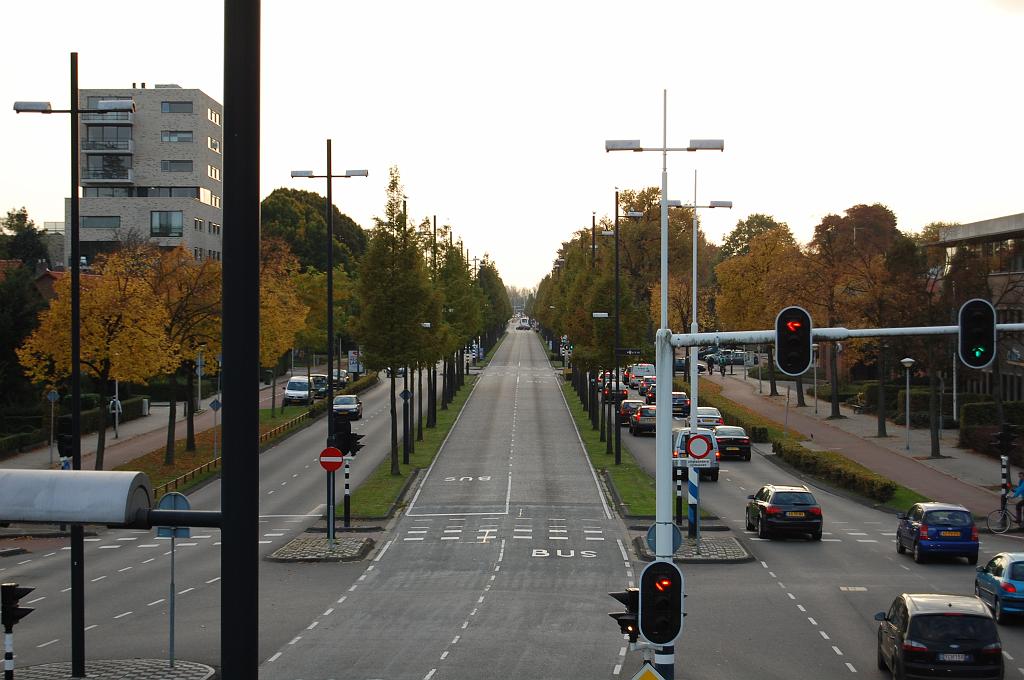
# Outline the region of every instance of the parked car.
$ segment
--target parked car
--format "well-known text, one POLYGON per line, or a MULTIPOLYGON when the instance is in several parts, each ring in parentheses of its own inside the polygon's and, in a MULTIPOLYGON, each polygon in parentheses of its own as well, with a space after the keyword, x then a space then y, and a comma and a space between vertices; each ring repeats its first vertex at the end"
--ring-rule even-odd
MULTIPOLYGON (((697 428, 697 434, 706 436, 712 445, 712 449, 706 456, 710 461, 710 467, 699 468, 700 478, 717 482, 720 474, 720 453, 712 430, 704 428, 697 428)), ((690 432, 690 428, 682 428, 673 432, 673 461, 687 459, 686 440, 690 432)))
POLYGON ((639 435, 645 432, 655 433, 656 429, 656 406, 641 405, 635 411, 631 417, 629 426, 629 430, 632 435, 639 435))
POLYGON ((975 581, 975 595, 989 605, 998 623, 1005 623, 1009 615, 1018 615, 1024 613, 1024 552, 1004 552, 996 555, 984 566, 977 567, 975 581))
POLYGON ((877 664, 879 670, 891 670, 894 678, 983 678, 991 680, 1002 680, 1004 673, 1002 646, 995 621, 983 602, 972 596, 936 594, 904 594, 896 597, 888 611, 876 613, 874 617, 879 623, 877 638, 877 664))
POLYGON ((335 397, 332 405, 334 414, 343 414, 354 420, 358 420, 362 418, 363 409, 361 401, 356 395, 340 395, 335 397))
POLYGON ((685 392, 675 391, 672 394, 672 411, 673 415, 677 415, 688 416, 690 412, 690 408, 691 400, 685 392))
POLYGON ((304 376, 294 376, 289 378, 285 386, 282 404, 286 405, 294 403, 305 404, 311 404, 313 399, 308 378, 304 376))
POLYGON ((628 398, 628 388, 625 383, 618 383, 613 379, 605 382, 602 392, 604 399, 609 401, 618 402, 628 398))
MULTIPOLYGON (((405 366, 401 366, 396 369, 395 373, 396 377, 404 377, 406 372, 405 366)), ((392 371, 390 367, 386 367, 385 372, 386 376, 390 378, 392 371)))
POLYGON ((724 425, 724 420, 719 410, 713 407, 697 406, 697 412, 698 426, 714 428, 720 425, 724 425))
POLYGON ((977 564, 979 545, 978 529, 970 511, 961 505, 955 504, 927 502, 914 504, 905 514, 898 515, 899 521, 896 538, 896 551, 901 554, 911 549, 915 561, 919 563, 934 555, 945 555, 966 558, 970 564, 977 564))
POLYGON ((618 418, 618 425, 630 425, 630 419, 635 412, 639 407, 645 405, 642 400, 627 399, 629 400, 624 400, 619 403, 618 418))
POLYGON ((631 368, 630 375, 630 387, 638 390, 640 382, 643 377, 650 376, 652 377, 656 375, 655 365, 648 363, 638 363, 631 368))
MULTIPOLYGON (((640 395, 646 397, 649 392, 653 394, 656 387, 656 383, 657 381, 655 376, 644 376, 639 383, 637 390, 640 395)), ((653 403, 653 401, 647 403, 653 403)))
POLYGON ((766 539, 777 533, 798 533, 809 534, 812 540, 820 541, 822 536, 823 519, 822 510, 813 495, 806 486, 780 485, 768 484, 760 488, 757 493, 749 496, 745 517, 746 529, 750 531, 756 530, 759 538, 766 539))
POLYGON ((750 438, 741 426, 723 426, 714 427, 714 434, 723 458, 735 458, 747 461, 751 460, 751 445, 750 438))
POLYGON ((328 376, 325 374, 311 374, 310 377, 312 381, 314 393, 314 398, 326 398, 328 390, 328 376))

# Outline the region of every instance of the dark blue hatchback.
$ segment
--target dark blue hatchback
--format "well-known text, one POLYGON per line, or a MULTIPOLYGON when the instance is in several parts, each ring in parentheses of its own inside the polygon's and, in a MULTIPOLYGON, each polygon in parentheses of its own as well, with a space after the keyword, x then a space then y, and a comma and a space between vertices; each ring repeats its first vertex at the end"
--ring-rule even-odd
POLYGON ((963 505, 940 503, 919 503, 912 506, 906 514, 899 515, 899 524, 897 529, 896 544, 897 552, 902 554, 910 549, 916 562, 921 563, 930 556, 941 555, 966 558, 970 564, 977 564, 979 546, 978 529, 970 512, 963 505))

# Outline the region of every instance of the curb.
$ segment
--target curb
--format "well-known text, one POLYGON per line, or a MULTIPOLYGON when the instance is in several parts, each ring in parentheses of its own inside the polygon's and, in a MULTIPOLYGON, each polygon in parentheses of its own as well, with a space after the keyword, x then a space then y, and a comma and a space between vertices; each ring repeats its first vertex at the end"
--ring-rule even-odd
MULTIPOLYGON (((686 557, 679 557, 673 556, 673 562, 684 564, 735 564, 751 562, 757 559, 754 554, 750 552, 746 545, 737 538, 733 538, 736 542, 744 551, 746 557, 720 558, 686 557)), ((650 562, 654 561, 655 557, 650 551, 644 538, 638 536, 633 538, 632 542, 638 559, 646 562, 650 562)))
POLYGON ((27 549, 18 547, 20 548, 8 548, 0 549, 0 558, 9 557, 15 556, 27 553, 28 551, 27 549))

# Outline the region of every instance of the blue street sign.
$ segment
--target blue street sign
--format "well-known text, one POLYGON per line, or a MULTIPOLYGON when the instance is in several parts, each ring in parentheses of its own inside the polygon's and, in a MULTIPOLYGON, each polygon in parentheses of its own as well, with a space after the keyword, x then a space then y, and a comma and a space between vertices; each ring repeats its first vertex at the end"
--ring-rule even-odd
MULTIPOLYGON (((190 510, 190 503, 187 497, 180 493, 174 492, 169 492, 160 498, 157 509, 166 510, 190 510)), ((191 538, 190 527, 178 527, 162 526, 157 528, 157 537, 170 538, 191 538)))
POLYGON ((222 408, 222 403, 216 398, 210 402, 209 407, 214 411, 218 411, 222 408))

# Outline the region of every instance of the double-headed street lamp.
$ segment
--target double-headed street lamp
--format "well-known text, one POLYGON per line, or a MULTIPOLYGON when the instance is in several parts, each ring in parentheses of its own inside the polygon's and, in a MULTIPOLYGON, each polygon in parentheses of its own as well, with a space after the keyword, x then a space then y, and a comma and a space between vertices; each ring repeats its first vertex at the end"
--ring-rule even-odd
MULTIPOLYGON (((348 170, 342 174, 332 174, 332 140, 326 139, 326 174, 318 175, 308 170, 292 170, 291 178, 325 178, 327 182, 326 211, 327 231, 327 287, 326 299, 327 341, 327 379, 328 427, 327 446, 335 446, 335 433, 333 413, 334 387, 334 336, 333 313, 334 302, 333 295, 333 252, 334 248, 333 215, 334 209, 332 187, 334 178, 368 177, 368 170, 348 170)), ((333 543, 335 537, 334 524, 335 499, 334 488, 334 471, 329 471, 328 476, 328 520, 327 524, 328 540, 333 543)))
MULTIPOLYGON (((71 180, 69 228, 71 281, 70 302, 71 327, 70 358, 70 377, 72 392, 71 437, 73 470, 81 470, 81 415, 80 280, 81 257, 80 253, 79 186, 79 115, 84 114, 98 114, 133 113, 135 108, 133 99, 113 99, 98 102, 95 109, 79 108, 78 67, 78 53, 70 53, 70 109, 53 109, 49 101, 17 101, 13 106, 15 113, 39 113, 43 114, 64 113, 70 114, 70 160, 71 180)), ((84 558, 84 533, 82 524, 71 524, 71 615, 72 677, 85 677, 84 558)))

